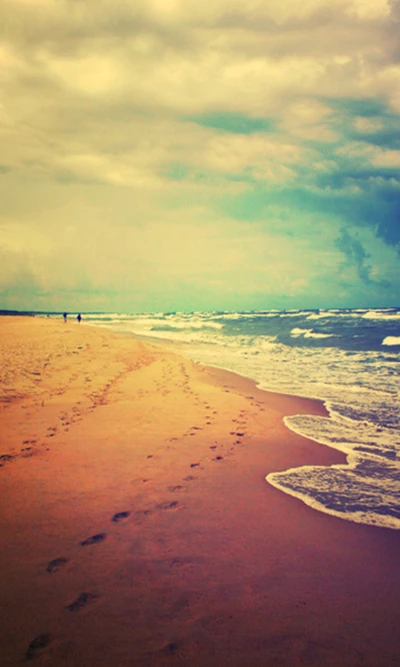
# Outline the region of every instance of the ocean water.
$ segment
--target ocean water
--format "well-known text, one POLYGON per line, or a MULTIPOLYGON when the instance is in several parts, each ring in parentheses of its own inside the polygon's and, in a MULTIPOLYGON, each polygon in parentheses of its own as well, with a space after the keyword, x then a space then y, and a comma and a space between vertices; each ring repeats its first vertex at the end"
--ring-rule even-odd
POLYGON ((298 498, 315 509, 352 521, 400 530, 400 308, 346 310, 166 313, 136 315, 122 314, 85 315, 86 322, 121 332, 127 332, 173 342, 185 356, 202 363, 234 371, 255 380, 260 388, 323 400, 329 413, 329 418, 301 415, 287 417, 284 422, 293 431, 346 453, 347 464, 328 467, 307 466, 267 475, 266 482, 298 498))

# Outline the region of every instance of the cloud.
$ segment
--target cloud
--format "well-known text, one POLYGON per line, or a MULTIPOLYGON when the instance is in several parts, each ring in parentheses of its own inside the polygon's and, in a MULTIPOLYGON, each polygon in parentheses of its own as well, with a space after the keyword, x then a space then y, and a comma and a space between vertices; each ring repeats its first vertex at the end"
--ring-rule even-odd
POLYGON ((400 250, 400 185, 398 169, 389 168, 372 168, 367 164, 363 167, 359 166, 352 169, 344 167, 331 174, 321 176, 319 183, 324 187, 318 192, 304 193, 303 199, 306 206, 319 207, 339 216, 349 225, 362 228, 369 227, 377 237, 383 239, 387 244, 400 250))
POLYGON ((337 247, 345 256, 350 266, 354 266, 362 282, 366 284, 378 284, 384 288, 388 288, 392 285, 390 282, 385 280, 377 281, 371 278, 372 267, 366 263, 370 256, 366 251, 359 239, 349 233, 347 229, 341 228, 340 234, 335 243, 337 247))
POLYGON ((88 290, 95 299, 99 289, 114 300, 119 288, 127 295, 130 282, 141 285, 144 301, 160 291, 155 278, 178 294, 178 281, 193 293, 196 285, 211 298, 206 281, 224 291, 249 295, 259 282, 268 281, 268 294, 307 294, 330 282, 313 257, 324 257, 332 275, 343 254, 354 269, 353 300, 367 284, 384 294, 383 271, 374 272, 380 258, 365 248, 364 231, 385 242, 390 256, 399 245, 400 79, 398 39, 399 3, 383 0, 295 0, 289 3, 253 0, 216 0, 213 4, 189 0, 101 0, 3 0, 0 39, 1 78, 0 137, 3 152, 0 172, 3 230, 3 290, 20 276, 23 284, 29 283, 24 266, 39 290, 88 290), (316 239, 309 220, 320 230, 324 224, 332 231, 307 245, 304 232, 316 239), (258 248, 263 248, 272 272, 264 268, 258 248), (232 267, 238 262, 252 266, 240 272, 232 267), (259 230, 251 241, 245 230, 259 230), (190 232, 200 253, 195 253, 189 237, 190 232), (279 286, 273 287, 274 274, 279 276, 279 286), (270 243, 276 250, 276 257, 269 254, 270 243), (168 251, 156 253, 156 244, 168 251))
MULTIPOLYGON (((378 81, 382 94, 395 95, 396 67, 377 61, 376 45, 382 35, 382 22, 389 21, 389 6, 385 1, 367 2, 336 2, 328 6, 325 1, 281 3, 237 2, 218 1, 212 5, 200 6, 198 2, 151 2, 103 3, 67 1, 57 3, 45 3, 38 12, 34 3, 5 2, 5 13, 9 18, 2 35, 11 58, 20 61, 14 71, 22 78, 43 78, 69 96, 100 98, 112 95, 126 99, 134 95, 134 104, 143 108, 202 111, 220 108, 236 109, 252 114, 265 114, 266 110, 278 111, 283 100, 293 99, 294 95, 312 95, 317 90, 324 96, 348 91, 349 95, 367 97, 375 92, 374 87, 378 81)), ((383 42, 379 49, 384 52, 385 46, 383 42)))
POLYGON ((383 129, 383 125, 380 119, 373 119, 361 116, 353 118, 353 126, 358 134, 368 134, 366 135, 376 134, 383 129))

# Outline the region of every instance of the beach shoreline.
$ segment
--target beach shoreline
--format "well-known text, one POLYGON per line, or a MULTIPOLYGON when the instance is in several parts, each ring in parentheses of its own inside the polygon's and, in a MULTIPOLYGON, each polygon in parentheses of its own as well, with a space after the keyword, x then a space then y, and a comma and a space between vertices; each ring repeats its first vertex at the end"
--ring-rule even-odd
POLYGON ((323 402, 260 390, 254 381, 217 368, 201 366, 160 346, 98 328, 41 318, 1 317, 0 321, 3 367, 1 404, 0 477, 2 505, 0 529, 5 538, 0 549, 2 592, 7 618, 1 629, 0 662, 7 667, 35 657, 42 665, 198 665, 267 666, 328 665, 381 667, 398 662, 400 651, 396 622, 399 616, 399 582, 397 568, 400 546, 398 531, 351 523, 314 510, 264 481, 267 474, 303 465, 331 465, 347 461, 343 452, 296 435, 283 424, 283 417, 296 413, 329 416, 323 402))

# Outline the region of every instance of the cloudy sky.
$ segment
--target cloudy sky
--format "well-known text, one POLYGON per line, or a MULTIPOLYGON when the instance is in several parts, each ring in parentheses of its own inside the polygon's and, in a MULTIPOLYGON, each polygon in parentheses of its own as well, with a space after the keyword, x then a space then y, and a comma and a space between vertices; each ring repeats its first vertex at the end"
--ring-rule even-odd
POLYGON ((0 308, 138 312, 182 310, 400 306, 400 3, 396 0, 220 0, 205 4, 196 0, 2 0, 0 33, 0 308))

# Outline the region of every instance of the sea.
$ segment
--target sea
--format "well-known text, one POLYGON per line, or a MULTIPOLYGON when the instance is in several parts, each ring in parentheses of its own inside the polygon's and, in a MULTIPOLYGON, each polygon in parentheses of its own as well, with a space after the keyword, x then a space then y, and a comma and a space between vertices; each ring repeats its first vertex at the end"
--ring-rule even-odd
POLYGON ((297 433, 345 453, 348 463, 328 467, 306 466, 269 474, 265 481, 286 493, 296 497, 315 509, 349 521, 400 530, 400 308, 380 309, 274 310, 234 312, 180 312, 145 314, 124 314, 108 313, 85 315, 84 322, 113 330, 174 344, 174 349, 197 362, 229 370, 253 379, 261 389, 323 400, 330 417, 295 415, 284 418, 287 427, 297 433))

